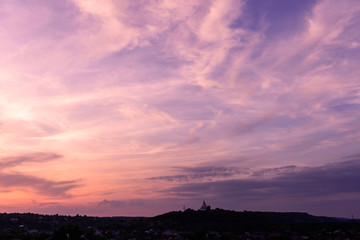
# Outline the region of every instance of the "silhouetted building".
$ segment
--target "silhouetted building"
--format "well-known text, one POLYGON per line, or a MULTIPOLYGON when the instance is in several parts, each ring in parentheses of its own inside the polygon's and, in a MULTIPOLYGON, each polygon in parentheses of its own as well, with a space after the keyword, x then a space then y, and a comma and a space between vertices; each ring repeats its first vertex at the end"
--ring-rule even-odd
POLYGON ((199 210, 204 211, 210 210, 211 208, 209 205, 208 206, 204 200, 203 203, 199 210))

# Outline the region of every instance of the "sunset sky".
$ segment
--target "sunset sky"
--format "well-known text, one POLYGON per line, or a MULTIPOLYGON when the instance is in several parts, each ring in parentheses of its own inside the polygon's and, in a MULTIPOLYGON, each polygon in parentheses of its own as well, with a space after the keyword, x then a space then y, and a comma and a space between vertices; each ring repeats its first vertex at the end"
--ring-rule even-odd
POLYGON ((242 211, 297 211, 318 215, 360 218, 360 0, 194 0, 190 1, 176 0, 0 0, 0 212, 30 212, 52 214, 103 216, 150 216, 186 208, 198 209, 204 200, 213 207, 242 211))

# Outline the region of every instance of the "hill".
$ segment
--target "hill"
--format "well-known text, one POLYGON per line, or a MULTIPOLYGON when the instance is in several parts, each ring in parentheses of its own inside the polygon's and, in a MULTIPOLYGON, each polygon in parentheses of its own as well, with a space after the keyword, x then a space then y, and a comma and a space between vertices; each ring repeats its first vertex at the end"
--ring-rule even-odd
POLYGON ((241 212, 219 209, 204 211, 187 210, 170 212, 153 217, 146 218, 142 217, 102 217, 47 215, 23 213, 0 214, 0 239, 56 240, 61 239, 89 239, 96 239, 100 240, 109 239, 207 239, 260 239, 277 239, 296 239, 300 236, 311 236, 317 239, 336 239, 360 239, 360 221, 354 220, 312 216, 306 213, 290 212, 286 213, 270 212, 255 212, 245 211, 241 212))
POLYGON ((190 209, 184 211, 170 212, 152 218, 168 226, 165 227, 186 228, 204 227, 207 228, 218 229, 222 228, 229 229, 239 228, 254 229, 252 228, 260 229, 283 225, 291 225, 318 224, 339 223, 346 220, 340 220, 335 218, 314 216, 307 213, 289 212, 259 212, 245 211, 241 212, 219 209, 204 211, 197 211, 190 209))

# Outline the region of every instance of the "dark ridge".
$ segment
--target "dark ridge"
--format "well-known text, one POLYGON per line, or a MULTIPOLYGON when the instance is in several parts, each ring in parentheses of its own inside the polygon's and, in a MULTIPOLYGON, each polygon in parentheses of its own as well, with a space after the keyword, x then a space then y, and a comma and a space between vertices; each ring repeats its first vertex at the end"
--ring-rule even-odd
POLYGON ((311 239, 360 239, 360 220, 313 216, 306 213, 290 212, 257 212, 247 211, 239 212, 220 209, 197 211, 188 208, 187 210, 170 212, 153 217, 102 217, 51 215, 44 215, 29 213, 0 213, 0 240, 7 240, 20 239, 35 240, 81 239, 85 240, 96 239, 100 240, 109 239, 115 240, 126 239, 227 239, 301 239, 297 237, 307 236, 311 239))
POLYGON ((235 229, 233 228, 259 229, 268 228, 283 225, 309 224, 338 223, 345 220, 329 217, 320 217, 311 215, 307 213, 289 212, 261 212, 245 211, 241 212, 219 209, 204 211, 197 211, 190 209, 184 211, 170 212, 154 217, 153 219, 166 224, 169 228, 173 227, 178 228, 180 227, 184 228, 191 228, 202 227, 216 229, 235 229))
POLYGON ((161 220, 165 220, 182 221, 190 223, 196 223, 194 222, 205 223, 231 223, 238 222, 244 223, 248 222, 267 223, 312 223, 335 222, 339 221, 339 219, 330 217, 320 217, 311 215, 307 213, 291 212, 270 212, 248 211, 239 212, 235 211, 219 209, 212 210, 206 211, 197 211, 190 209, 188 209, 183 212, 181 211, 176 211, 170 212, 154 217, 154 219, 161 220))

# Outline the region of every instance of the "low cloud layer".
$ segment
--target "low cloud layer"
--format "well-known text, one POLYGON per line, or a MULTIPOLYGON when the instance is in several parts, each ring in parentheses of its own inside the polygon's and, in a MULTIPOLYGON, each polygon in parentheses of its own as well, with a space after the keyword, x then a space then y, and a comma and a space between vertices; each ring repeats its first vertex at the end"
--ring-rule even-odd
POLYGON ((71 197, 66 193, 72 189, 80 186, 78 181, 54 181, 41 178, 29 175, 26 175, 18 173, 14 173, 10 174, 6 173, 0 173, 0 186, 6 189, 16 190, 19 189, 25 189, 34 190, 37 194, 55 197, 71 197))
POLYGON ((161 176, 148 178, 150 180, 154 180, 175 181, 192 181, 208 179, 215 178, 223 178, 230 177, 237 174, 244 172, 237 168, 233 167, 214 167, 209 166, 205 167, 175 167, 170 170, 170 171, 179 172, 183 174, 165 176, 161 176))
POLYGON ((295 205, 303 201, 305 202, 310 199, 320 199, 337 200, 341 201, 355 198, 360 199, 360 187, 358 183, 360 180, 360 161, 357 159, 352 161, 340 162, 317 167, 312 167, 300 168, 294 172, 294 166, 281 168, 268 169, 260 173, 275 171, 276 175, 270 178, 258 178, 259 174, 255 174, 256 177, 244 179, 232 179, 226 180, 179 184, 163 191, 164 194, 174 196, 192 198, 197 198, 200 196, 206 196, 210 199, 220 202, 225 199, 234 203, 238 201, 241 206, 248 202, 256 200, 270 203, 274 199, 282 199, 281 203, 286 199, 291 203, 295 205), (279 174, 279 169, 283 170, 279 174))
POLYGON ((68 191, 80 186, 79 181, 77 180, 65 181, 61 181, 51 180, 37 176, 32 175, 28 173, 27 174, 19 172, 13 171, 12 168, 26 164, 42 164, 46 162, 51 161, 57 160, 63 156, 55 153, 45 152, 37 152, 35 153, 29 153, 17 156, 9 156, 0 158, 0 169, 3 169, 0 172, 0 186, 6 191, 11 192, 17 190, 25 191, 29 192, 33 191, 37 194, 51 197, 66 198, 72 197, 68 193, 68 191))
POLYGON ((63 157, 62 156, 55 153, 39 152, 37 153, 31 153, 23 155, 17 156, 12 156, 0 158, 0 169, 5 168, 9 168, 26 163, 39 163, 49 161, 56 159, 63 157))

